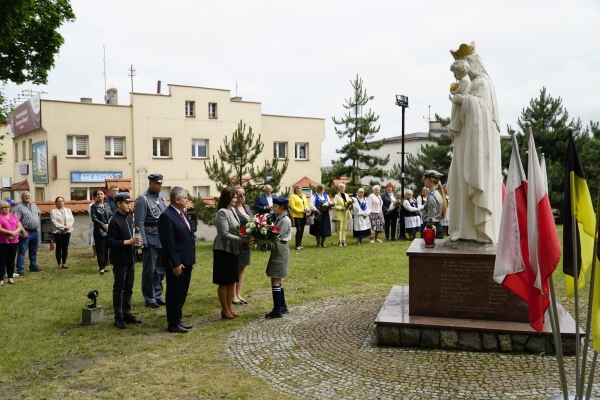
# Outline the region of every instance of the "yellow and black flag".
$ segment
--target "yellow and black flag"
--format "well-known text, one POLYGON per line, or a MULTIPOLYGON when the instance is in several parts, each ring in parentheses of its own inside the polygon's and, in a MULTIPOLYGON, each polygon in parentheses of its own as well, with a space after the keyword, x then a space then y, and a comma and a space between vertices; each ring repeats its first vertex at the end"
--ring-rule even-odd
POLYGON ((567 296, 574 294, 574 282, 575 274, 573 262, 577 261, 578 271, 578 287, 582 289, 585 285, 585 275, 591 266, 593 258, 595 223, 595 217, 590 194, 581 163, 573 138, 572 131, 569 131, 569 139, 565 180, 565 197, 563 215, 563 271, 566 275, 567 296), (573 235, 576 239, 576 250, 573 249, 573 235), (574 232, 572 218, 576 218, 576 227, 574 232))

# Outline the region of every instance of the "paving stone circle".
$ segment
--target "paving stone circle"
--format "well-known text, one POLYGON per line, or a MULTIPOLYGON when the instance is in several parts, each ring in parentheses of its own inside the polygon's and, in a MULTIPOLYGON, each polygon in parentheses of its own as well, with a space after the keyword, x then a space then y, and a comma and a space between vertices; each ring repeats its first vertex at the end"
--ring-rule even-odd
MULTIPOLYGON (((544 399, 561 392, 556 357, 521 354, 507 354, 376 346, 373 321, 385 299, 356 295, 307 304, 290 308, 290 313, 282 319, 269 320, 259 319, 246 324, 243 328, 230 334, 226 350, 235 363, 245 369, 252 375, 262 379, 283 394, 308 399, 544 399)), ((571 393, 574 389, 574 357, 566 357, 565 366, 571 393)), ((592 396, 600 397, 600 377, 597 373, 592 396)))

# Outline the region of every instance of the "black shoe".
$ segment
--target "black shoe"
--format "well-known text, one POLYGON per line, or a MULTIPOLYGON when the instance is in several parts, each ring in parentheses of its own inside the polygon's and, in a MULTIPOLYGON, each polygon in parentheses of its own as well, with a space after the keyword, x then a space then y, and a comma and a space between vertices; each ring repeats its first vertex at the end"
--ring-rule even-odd
POLYGON ((146 308, 147 307, 151 308, 156 309, 160 307, 158 303, 148 303, 150 304, 146 304, 146 308))
POLYGON ((30 272, 43 272, 43 269, 38 268, 40 267, 36 267, 32 269, 30 269, 30 272))
POLYGON ((116 327, 120 329, 124 329, 128 326, 127 325, 124 320, 120 320, 115 320, 114 325, 116 327))
POLYGON ((287 307, 282 307, 281 310, 281 314, 288 314, 289 312, 287 307))
POLYGON ((158 306, 162 306, 166 305, 166 302, 161 299, 157 299, 156 302, 156 304, 160 305, 158 306))
POLYGON ((25 276, 25 272, 23 271, 17 273, 19 274, 17 275, 21 276, 25 276))
POLYGON ((282 318, 283 316, 281 312, 280 313, 276 313, 272 311, 272 312, 269 313, 265 315, 265 318, 270 319, 278 318, 282 318))
POLYGON ((168 327, 168 332, 175 333, 188 333, 189 331, 181 326, 180 325, 176 325, 178 326, 168 327))
POLYGON ((137 324, 141 324, 142 322, 142 320, 136 317, 131 314, 125 314, 124 317, 125 322, 130 323, 137 324))
POLYGON ((180 321, 179 326, 187 330, 194 328, 192 324, 186 324, 182 322, 181 323, 180 321))
POLYGON ((396 241, 396 239, 394 238, 392 238, 391 241, 396 241))

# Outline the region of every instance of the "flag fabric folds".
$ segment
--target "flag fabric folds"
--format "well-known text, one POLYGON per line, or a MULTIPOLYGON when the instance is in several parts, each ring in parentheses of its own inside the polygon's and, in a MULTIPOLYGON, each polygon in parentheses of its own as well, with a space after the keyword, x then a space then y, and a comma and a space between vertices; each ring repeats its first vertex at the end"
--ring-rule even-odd
POLYGON ((535 285, 545 296, 549 296, 549 287, 548 280, 560 261, 561 253, 560 244, 548 196, 546 176, 543 176, 538 157, 531 128, 528 128, 528 191, 527 200, 529 261, 533 272, 536 276, 535 285))
POLYGON ((528 303, 530 324, 538 333, 542 332, 544 321, 544 314, 549 305, 548 296, 543 296, 540 290, 534 286, 536 278, 529 264, 529 256, 527 226, 527 183, 524 178, 523 170, 515 141, 514 141, 506 185, 495 265, 494 274, 494 280, 501 284, 523 300, 528 303))
MULTIPOLYGON (((600 352, 600 271, 598 271, 598 261, 596 267, 594 283, 594 290, 592 304, 591 324, 592 340, 592 346, 596 352, 600 352)), ((600 186, 599 188, 598 207, 600 209, 600 186)))
POLYGON ((581 290, 585 285, 585 275, 591 266, 593 258, 595 216, 590 195, 585 176, 573 138, 570 131, 569 139, 565 179, 565 195, 563 215, 563 271, 566 275, 567 296, 571 296, 574 292, 574 264, 577 260, 579 274, 578 279, 578 286, 581 290), (573 252, 573 241, 575 235, 577 249, 573 252), (576 218, 576 227, 573 231, 572 218, 576 218))

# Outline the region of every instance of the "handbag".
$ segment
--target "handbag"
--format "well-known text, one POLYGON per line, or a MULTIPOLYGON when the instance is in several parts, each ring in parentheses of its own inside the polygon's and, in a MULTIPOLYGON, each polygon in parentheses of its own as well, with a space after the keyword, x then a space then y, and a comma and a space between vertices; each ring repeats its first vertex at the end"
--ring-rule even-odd
POLYGON ((313 225, 315 221, 315 214, 316 213, 312 212, 306 217, 306 225, 313 225))
POLYGON ((100 229, 99 232, 100 237, 102 238, 106 238, 108 236, 107 232, 102 229, 100 229))

